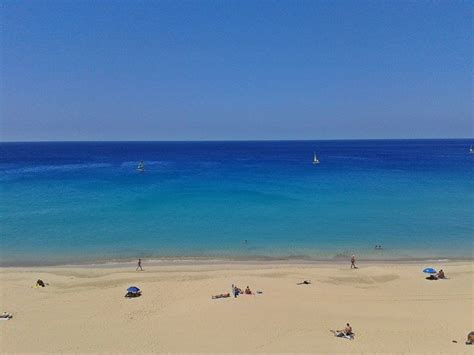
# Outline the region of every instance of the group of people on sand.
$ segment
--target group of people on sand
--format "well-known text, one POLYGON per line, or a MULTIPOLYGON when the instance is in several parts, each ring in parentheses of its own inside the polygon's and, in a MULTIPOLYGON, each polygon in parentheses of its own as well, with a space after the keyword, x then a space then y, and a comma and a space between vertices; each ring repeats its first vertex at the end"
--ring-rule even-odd
POLYGON ((426 277, 427 280, 431 280, 446 279, 446 276, 443 270, 441 269, 438 273, 430 275, 431 276, 426 277))
POLYGON ((244 291, 238 287, 233 284, 232 285, 232 293, 234 297, 235 298, 241 294, 252 295, 254 294, 249 287, 248 285, 244 291))
MULTIPOLYGON (((241 294, 252 295, 254 294, 248 286, 243 290, 233 284, 232 285, 232 294, 235 298, 239 295, 241 294)), ((212 299, 225 298, 231 297, 231 293, 221 293, 223 294, 214 295, 213 294, 212 299)), ((142 263, 142 259, 140 257, 137 264, 136 271, 143 271, 142 263)))
POLYGON ((224 293, 212 296, 212 299, 226 298, 231 297, 231 294, 235 298, 239 296, 241 294, 250 295, 254 295, 249 286, 246 287, 245 290, 243 290, 233 284, 232 283, 231 292, 231 293, 224 293))
MULTIPOLYGON (((429 276, 425 278, 428 280, 433 280, 446 279, 446 276, 442 268, 436 274, 432 274, 429 276)), ((356 263, 356 259, 355 255, 352 255, 350 260, 351 262, 351 269, 356 269, 358 268, 355 263, 356 263)), ((376 244, 375 249, 382 249, 382 247, 381 245, 377 245, 376 244)))

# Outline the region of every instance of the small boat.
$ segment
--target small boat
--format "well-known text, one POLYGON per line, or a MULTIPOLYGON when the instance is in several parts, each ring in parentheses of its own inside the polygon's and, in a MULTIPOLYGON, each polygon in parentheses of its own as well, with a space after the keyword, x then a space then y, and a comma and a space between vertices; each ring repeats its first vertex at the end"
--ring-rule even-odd
POLYGON ((470 150, 470 154, 474 154, 474 149, 472 145, 471 144, 470 148, 469 152, 470 150))
POLYGON ((312 164, 319 164, 320 162, 317 157, 315 152, 314 154, 313 152, 313 159, 312 164))
POLYGON ((145 170, 145 167, 144 162, 145 161, 141 160, 137 167, 137 171, 142 172, 146 171, 145 170))

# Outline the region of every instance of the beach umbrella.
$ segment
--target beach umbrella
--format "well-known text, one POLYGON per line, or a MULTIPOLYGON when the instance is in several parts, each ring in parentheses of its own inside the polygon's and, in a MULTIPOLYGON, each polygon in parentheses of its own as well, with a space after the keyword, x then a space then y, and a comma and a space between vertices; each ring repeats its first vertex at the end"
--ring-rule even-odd
POLYGON ((128 288, 127 291, 127 292, 136 293, 140 292, 140 289, 139 288, 135 286, 132 286, 128 288))
POLYGON ((437 273, 435 269, 433 268, 426 268, 422 271, 425 273, 431 274, 435 274, 437 273))

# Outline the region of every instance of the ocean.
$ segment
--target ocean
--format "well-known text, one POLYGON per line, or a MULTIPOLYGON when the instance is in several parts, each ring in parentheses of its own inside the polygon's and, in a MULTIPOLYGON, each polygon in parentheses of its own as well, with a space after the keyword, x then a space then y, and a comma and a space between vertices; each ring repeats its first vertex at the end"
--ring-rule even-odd
POLYGON ((469 154, 470 140, 445 140, 270 141, 174 142, 76 142, 0 143, 0 244, 0 264, 5 266, 95 263, 126 261, 138 258, 164 260, 330 260, 347 259, 354 253, 360 259, 386 260, 391 259, 472 258, 474 234, 474 184, 473 180, 474 154, 469 154), (139 160, 144 160, 145 172, 136 170, 139 160), (313 151, 317 154, 320 164, 312 165, 313 151))

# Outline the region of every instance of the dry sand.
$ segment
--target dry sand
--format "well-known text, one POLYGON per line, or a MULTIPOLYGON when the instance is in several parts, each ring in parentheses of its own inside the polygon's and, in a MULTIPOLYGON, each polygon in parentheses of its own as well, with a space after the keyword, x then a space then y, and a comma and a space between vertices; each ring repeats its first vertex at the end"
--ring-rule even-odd
POLYGON ((369 264, 352 271, 346 264, 304 265, 243 264, 145 267, 145 272, 135 272, 133 267, 56 267, 6 268, 0 269, 1 290, 0 311, 14 312, 14 319, 0 322, 0 352, 167 352, 270 352, 347 353, 474 353, 474 346, 464 345, 466 334, 473 329, 473 262, 447 262, 442 265, 438 263, 369 264), (263 292, 259 295, 213 300, 210 295, 230 292, 231 283, 263 292), (424 266, 443 267, 450 280, 426 281, 421 271, 424 266), (334 337, 328 330, 343 327, 349 321, 357 334, 353 341, 334 337), (143 289, 143 296, 135 299, 124 299, 125 289, 132 284, 143 289), (51 284, 45 288, 31 288, 38 277, 51 284), (313 280, 311 285, 295 285, 305 279, 313 280))

